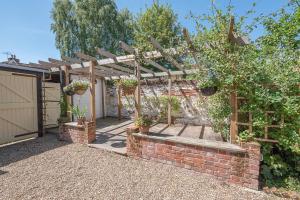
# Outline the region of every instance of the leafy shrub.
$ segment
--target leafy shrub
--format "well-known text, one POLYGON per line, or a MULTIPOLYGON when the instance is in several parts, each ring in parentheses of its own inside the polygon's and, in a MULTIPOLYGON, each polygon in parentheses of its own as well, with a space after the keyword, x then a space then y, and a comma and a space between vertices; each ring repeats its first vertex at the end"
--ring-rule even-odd
POLYGON ((87 108, 85 105, 82 110, 80 109, 78 105, 74 106, 72 106, 71 109, 72 114, 78 119, 81 118, 85 118, 87 113, 87 108))
MULTIPOLYGON (((165 95, 161 96, 159 98, 160 105, 161 115, 160 117, 165 118, 167 117, 168 109, 168 107, 169 97, 165 95)), ((176 115, 180 110, 180 103, 179 99, 175 96, 171 96, 170 99, 171 105, 171 109, 172 115, 176 115)))
POLYGON ((140 117, 135 121, 135 125, 139 127, 144 126, 146 127, 151 126, 152 122, 152 119, 148 116, 145 115, 140 117))

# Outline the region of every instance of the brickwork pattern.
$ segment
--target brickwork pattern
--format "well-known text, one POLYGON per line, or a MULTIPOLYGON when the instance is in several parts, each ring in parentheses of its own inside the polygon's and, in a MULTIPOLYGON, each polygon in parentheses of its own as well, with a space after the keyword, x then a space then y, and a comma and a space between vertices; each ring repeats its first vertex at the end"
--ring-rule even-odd
POLYGON ((81 125, 73 125, 75 124, 69 125, 68 123, 60 125, 59 138, 61 140, 73 143, 87 144, 91 143, 96 140, 95 122, 86 122, 85 125, 79 126, 81 125))
POLYGON ((259 185, 260 153, 260 145, 257 143, 250 143, 242 144, 242 148, 246 150, 245 153, 226 151, 215 148, 210 148, 198 146, 188 145, 167 141, 134 136, 132 133, 128 133, 127 144, 127 154, 130 156, 151 160, 184 168, 215 176, 219 180, 232 184, 238 185, 257 190, 259 185))

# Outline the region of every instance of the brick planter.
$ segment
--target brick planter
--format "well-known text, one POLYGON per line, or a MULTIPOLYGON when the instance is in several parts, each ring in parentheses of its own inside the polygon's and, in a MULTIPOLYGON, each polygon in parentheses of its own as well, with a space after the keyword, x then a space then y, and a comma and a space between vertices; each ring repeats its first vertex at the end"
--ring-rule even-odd
POLYGON ((215 176, 218 179, 225 182, 242 186, 258 190, 259 183, 260 155, 260 145, 257 143, 247 143, 240 146, 222 142, 186 138, 174 136, 166 137, 162 137, 154 135, 145 135, 138 133, 133 133, 128 130, 127 145, 127 154, 130 156, 142 158, 173 165, 184 168, 193 170, 215 176))
POLYGON ((77 125, 77 122, 68 122, 70 123, 65 123, 60 125, 59 130, 59 139, 65 141, 71 142, 73 143, 88 144, 93 142, 96 138, 95 123, 93 122, 85 122, 85 124, 83 125, 77 125))

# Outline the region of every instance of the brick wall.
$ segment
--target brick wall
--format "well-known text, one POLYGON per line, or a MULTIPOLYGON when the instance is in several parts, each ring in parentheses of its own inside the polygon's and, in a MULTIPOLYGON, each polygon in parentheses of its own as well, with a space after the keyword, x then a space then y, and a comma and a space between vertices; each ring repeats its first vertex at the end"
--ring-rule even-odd
POLYGON ((83 125, 77 125, 77 122, 71 122, 69 123, 65 123, 60 125, 59 129, 59 139, 61 140, 70 142, 75 143, 86 144, 91 143, 96 140, 95 123, 93 122, 87 122, 83 125))
POLYGON ((191 143, 189 138, 185 143, 185 139, 173 138, 168 138, 168 139, 149 136, 138 133, 131 133, 128 130, 127 147, 127 152, 129 156, 138 157, 163 163, 169 164, 188 169, 215 176, 218 179, 225 182, 242 186, 257 190, 259 185, 260 146, 258 143, 251 143, 243 144, 240 148, 239 146, 227 143, 222 144, 219 142, 213 143, 215 142, 204 142, 200 140, 191 143))

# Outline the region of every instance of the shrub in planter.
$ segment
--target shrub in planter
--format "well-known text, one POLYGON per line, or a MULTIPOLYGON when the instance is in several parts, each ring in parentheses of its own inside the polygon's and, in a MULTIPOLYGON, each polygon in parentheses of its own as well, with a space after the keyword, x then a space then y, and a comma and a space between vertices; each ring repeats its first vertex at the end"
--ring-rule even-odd
POLYGON ((66 100, 66 96, 65 95, 61 95, 59 104, 60 106, 60 116, 57 120, 58 124, 63 123, 69 122, 70 120, 68 116, 67 115, 68 108, 66 100))
POLYGON ((125 96, 129 95, 133 95, 137 86, 138 83, 136 79, 121 79, 123 80, 119 80, 116 82, 116 86, 117 84, 122 90, 122 94, 125 96))
POLYGON ((74 92, 79 95, 83 95, 85 93, 89 86, 89 81, 83 80, 74 80, 71 84, 74 89, 74 92))
POLYGON ((77 124, 79 125, 83 125, 86 120, 86 116, 85 118, 87 112, 87 108, 85 106, 81 111, 78 105, 76 106, 72 106, 71 109, 72 114, 77 118, 77 124))
POLYGON ((138 128, 139 127, 141 133, 146 134, 150 133, 149 132, 150 127, 152 123, 152 119, 148 116, 143 116, 139 117, 135 122, 135 124, 138 128))

